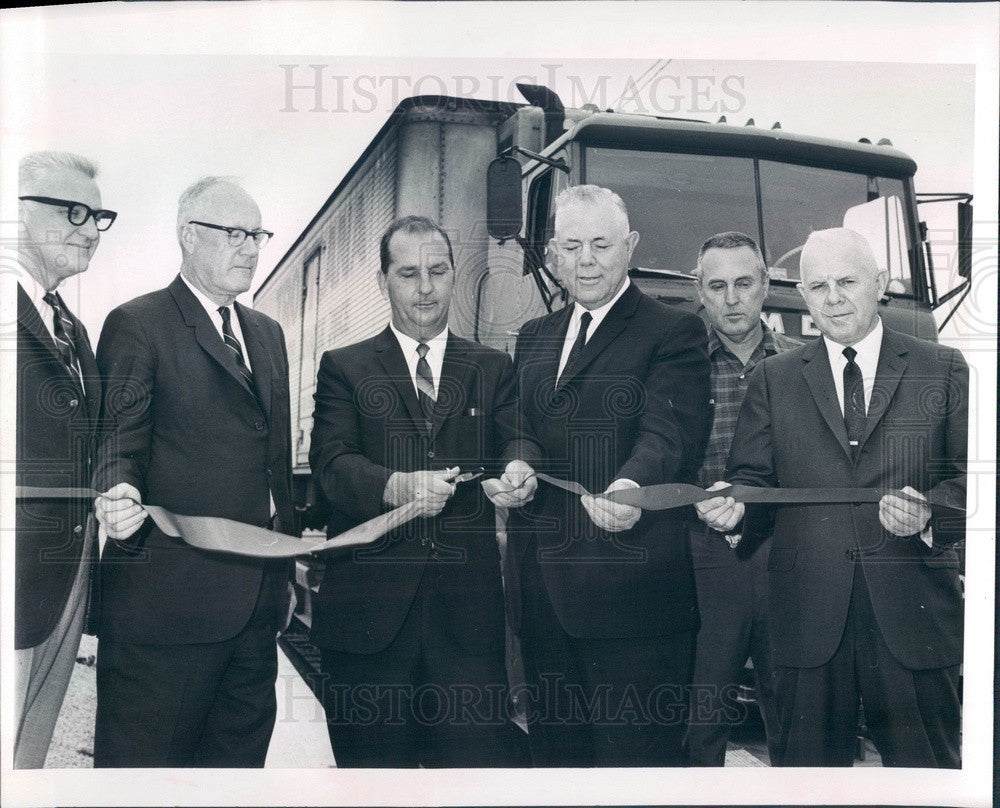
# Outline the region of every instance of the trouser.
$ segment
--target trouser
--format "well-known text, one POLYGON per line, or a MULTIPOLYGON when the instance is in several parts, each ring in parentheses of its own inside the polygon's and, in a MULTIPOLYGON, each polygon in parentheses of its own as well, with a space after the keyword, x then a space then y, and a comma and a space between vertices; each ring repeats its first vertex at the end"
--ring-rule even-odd
POLYGON ((81 562, 62 614, 51 634, 40 645, 15 651, 19 723, 16 731, 13 768, 43 768, 59 713, 72 675, 80 643, 86 611, 93 531, 88 530, 84 542, 81 562))
POLYGON ((682 750, 693 662, 695 631, 687 631, 652 638, 598 639, 570 637, 562 628, 548 598, 536 563, 526 558, 523 576, 523 603, 521 636, 528 698, 527 713, 532 760, 535 766, 557 767, 681 766, 687 761, 682 750))
POLYGON ((687 741, 690 764, 694 766, 722 766, 732 726, 746 719, 746 706, 737 701, 741 676, 748 658, 752 659, 757 703, 762 717, 771 755, 776 754, 773 745, 777 723, 766 606, 767 590, 767 553, 759 550, 754 555, 733 565, 695 570, 701 625, 697 638, 687 741))
POLYGON ((960 733, 959 666, 915 671, 902 666, 893 656, 883 638, 874 615, 862 565, 856 565, 852 594, 843 638, 832 659, 824 665, 814 668, 775 667, 775 676, 779 723, 775 766, 853 766, 859 698, 863 704, 867 726, 884 765, 919 768, 960 768, 960 733))
POLYGON ((439 599, 436 565, 428 564, 402 627, 388 647, 368 655, 321 648, 321 666, 324 682, 324 702, 331 745, 337 767, 510 767, 526 764, 522 732, 509 720, 508 689, 502 634, 493 649, 472 653, 455 642, 435 605, 439 599))
POLYGON ((277 593, 284 588, 271 577, 286 577, 270 571, 264 573, 260 593, 249 621, 236 636, 220 642, 177 645, 138 644, 100 639, 97 658, 97 716, 95 734, 95 767, 263 767, 276 716, 275 684, 277 672, 276 635, 281 619, 277 593))

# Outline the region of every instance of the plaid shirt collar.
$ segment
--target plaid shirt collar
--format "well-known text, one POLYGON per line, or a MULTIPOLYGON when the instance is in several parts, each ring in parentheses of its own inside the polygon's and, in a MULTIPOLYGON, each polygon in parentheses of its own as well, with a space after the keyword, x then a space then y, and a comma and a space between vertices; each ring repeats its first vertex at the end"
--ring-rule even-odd
MULTIPOLYGON (((754 356, 762 349, 765 356, 770 356, 779 352, 776 342, 776 336, 772 329, 761 319, 761 326, 763 333, 763 337, 760 343, 756 347, 754 351, 754 356)), ((729 350, 721 340, 713 325, 708 325, 708 352, 710 357, 714 357, 717 351, 721 349, 729 352, 729 350)))

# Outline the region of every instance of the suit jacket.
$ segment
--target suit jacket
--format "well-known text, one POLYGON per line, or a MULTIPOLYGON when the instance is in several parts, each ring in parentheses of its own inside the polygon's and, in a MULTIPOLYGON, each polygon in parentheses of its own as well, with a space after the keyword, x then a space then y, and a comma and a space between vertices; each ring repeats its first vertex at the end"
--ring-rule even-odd
MULTIPOLYGON (((109 313, 98 346, 97 361, 106 384, 101 426, 106 430, 95 471, 95 487, 103 491, 120 482, 132 483, 141 493, 144 501, 181 514, 223 517, 264 527, 270 523, 270 494, 277 510, 276 529, 292 528, 290 420, 287 357, 281 327, 266 315, 235 304, 256 386, 251 390, 204 308, 179 276, 167 288, 134 299, 109 313)), ((261 594, 273 604, 278 629, 288 600, 284 588, 292 566, 286 561, 266 561, 199 550, 164 534, 149 519, 128 542, 108 542, 102 559, 100 637, 126 642, 168 644, 215 642, 232 637, 245 626, 258 598, 265 569, 275 589, 261 594)))
MULTIPOLYGON (((706 328, 698 317, 653 301, 632 284, 618 300, 589 339, 574 366, 567 367, 556 390, 556 374, 572 311, 570 307, 524 325, 519 334, 515 357, 525 421, 546 453, 543 466, 554 476, 576 480, 592 492, 602 492, 616 478, 628 478, 641 485, 692 481, 702 459, 709 423, 709 367, 706 328)), ((675 511, 645 512, 632 530, 608 534, 594 525, 575 496, 542 483, 533 503, 510 524, 506 573, 512 626, 519 630, 521 619, 521 567, 528 553, 535 554, 550 601, 565 631, 575 637, 610 638, 663 636, 698 627, 698 618, 690 553, 682 517, 675 511)))
MULTIPOLYGON (((857 457, 852 458, 825 345, 820 338, 788 353, 766 359, 754 372, 739 416, 726 479, 758 486, 901 488, 908 485, 923 493, 935 490, 960 506, 965 504, 968 388, 968 367, 957 350, 884 329, 874 388, 857 457)), ((961 663, 963 606, 958 574, 959 559, 951 545, 964 537, 965 518, 937 511, 930 520, 935 544, 930 550, 918 536, 898 537, 881 528, 877 502, 810 506, 748 507, 743 532, 745 537, 767 530, 773 519, 774 538, 769 561, 769 623, 775 665, 812 668, 830 660, 843 635, 856 564, 861 562, 878 625, 892 654, 906 667, 920 670, 961 663)))
MULTIPOLYGON (((85 390, 62 362, 55 343, 26 292, 18 285, 17 316, 17 437, 16 477, 18 485, 53 487, 88 487, 101 392, 100 378, 85 327, 72 313, 66 311, 76 330, 76 344, 85 390)), ((78 500, 19 500, 15 516, 16 539, 15 588, 15 648, 36 647, 50 635, 63 611, 80 564, 92 499, 78 500)))
MULTIPOLYGON (((513 364, 506 354, 449 334, 447 341, 432 430, 428 434, 413 382, 398 340, 388 327, 376 337, 323 354, 318 376, 310 455, 311 470, 333 507, 328 532, 332 536, 389 510, 383 502, 384 487, 392 473, 459 466, 464 470, 484 465, 487 476, 499 475, 508 460, 519 457, 533 463, 538 448, 520 430, 513 364)), ((433 608, 453 640, 472 654, 504 651, 504 609, 495 510, 476 481, 460 484, 438 517, 415 519, 368 547, 328 555, 322 586, 313 603, 312 641, 322 647, 357 653, 371 653, 387 647, 401 628, 423 574, 437 574, 437 591, 448 593, 433 608)))

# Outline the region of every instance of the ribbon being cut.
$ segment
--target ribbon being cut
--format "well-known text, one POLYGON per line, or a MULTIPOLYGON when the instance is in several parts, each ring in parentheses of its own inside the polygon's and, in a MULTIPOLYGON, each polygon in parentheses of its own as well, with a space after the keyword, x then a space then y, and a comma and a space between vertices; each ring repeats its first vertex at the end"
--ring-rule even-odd
MULTIPOLYGON (((203 550, 258 557, 292 557, 369 544, 416 517, 420 510, 419 502, 412 501, 325 541, 313 542, 240 522, 217 517, 178 515, 156 505, 142 505, 161 531, 203 550)), ((730 496, 741 502, 763 504, 821 504, 878 502, 887 492, 914 502, 922 502, 901 492, 866 488, 769 488, 735 485, 710 491, 689 484, 663 484, 610 492, 603 498, 647 510, 662 510, 681 507, 719 496, 730 496)), ((18 486, 15 495, 23 499, 88 499, 100 496, 100 492, 87 488, 57 488, 18 486)), ((591 495, 580 483, 559 479, 543 473, 535 473, 539 480, 579 496, 591 495)), ((924 502, 935 508, 964 514, 965 506, 932 492, 924 502)), ((497 479, 482 480, 482 487, 488 496, 517 489, 508 489, 497 479)), ((467 482, 481 476, 482 468, 456 476, 455 483, 467 482)))

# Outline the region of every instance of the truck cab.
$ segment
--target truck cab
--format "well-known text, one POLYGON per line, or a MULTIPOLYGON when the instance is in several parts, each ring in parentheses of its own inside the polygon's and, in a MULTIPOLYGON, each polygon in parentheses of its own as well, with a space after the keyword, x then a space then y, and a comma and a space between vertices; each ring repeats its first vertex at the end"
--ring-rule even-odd
MULTIPOLYGON (((553 220, 553 198, 567 186, 586 183, 609 187, 621 196, 629 211, 631 227, 640 234, 630 275, 642 290, 663 302, 696 310, 699 306, 693 273, 699 248, 710 235, 735 229, 753 237, 761 247, 771 280, 764 316, 774 330, 801 339, 818 333, 798 292, 799 254, 808 236, 813 230, 844 226, 864 235, 890 279, 881 314, 891 328, 933 340, 939 331, 931 309, 939 302, 918 212, 913 184, 916 162, 887 143, 850 143, 789 134, 777 129, 593 111, 573 111, 564 132, 536 153, 511 139, 507 152, 491 164, 489 182, 490 231, 498 240, 490 251, 490 273, 483 286, 476 338, 495 347, 511 350, 519 325, 569 302, 547 255, 553 220), (520 210, 514 212, 515 182, 520 210)), ((512 127, 513 132, 540 132, 542 127, 512 127)), ((516 114, 530 114, 530 106, 516 114)))

